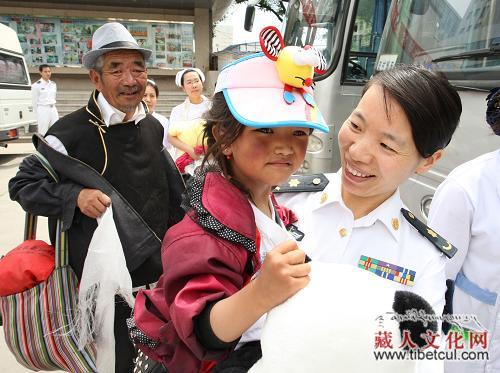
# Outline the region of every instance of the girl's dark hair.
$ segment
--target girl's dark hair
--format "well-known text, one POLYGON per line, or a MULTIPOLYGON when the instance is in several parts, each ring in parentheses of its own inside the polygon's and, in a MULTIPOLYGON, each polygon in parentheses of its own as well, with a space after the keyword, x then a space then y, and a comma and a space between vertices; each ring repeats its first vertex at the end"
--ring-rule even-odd
POLYGON ((448 81, 443 74, 420 67, 409 65, 399 65, 391 69, 382 71, 373 76, 371 80, 365 85, 362 95, 373 85, 379 86, 383 89, 385 106, 388 115, 388 97, 393 99, 401 106, 411 125, 413 138, 417 149, 421 156, 425 158, 431 156, 434 152, 447 146, 451 140, 452 136, 458 125, 462 109, 461 101, 458 94, 448 81))
POLYGON ((156 94, 156 97, 160 96, 159 95, 159 89, 157 85, 153 80, 149 79, 147 81, 147 86, 149 86, 153 87, 154 90, 156 94))
POLYGON ((198 76, 200 80, 201 83, 202 81, 202 79, 200 75, 196 70, 192 69, 186 69, 182 75, 181 78, 180 83, 181 81, 181 86, 184 86, 184 78, 187 73, 191 72, 195 72, 198 76))
POLYGON ((240 135, 243 131, 245 126, 238 122, 231 113, 222 92, 218 92, 213 96, 212 101, 211 109, 205 113, 204 118, 206 121, 203 134, 203 142, 207 147, 201 168, 207 164, 214 163, 221 171, 227 179, 232 180, 232 172, 230 164, 223 153, 223 150, 232 144, 240 135))

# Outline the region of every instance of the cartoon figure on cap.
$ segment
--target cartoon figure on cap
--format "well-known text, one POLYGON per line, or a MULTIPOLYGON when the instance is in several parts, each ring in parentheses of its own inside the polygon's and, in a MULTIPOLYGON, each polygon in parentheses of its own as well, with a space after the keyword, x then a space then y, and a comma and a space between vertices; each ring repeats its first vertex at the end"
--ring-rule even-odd
POLYGON ((296 46, 284 46, 283 38, 279 30, 273 26, 268 26, 261 31, 260 36, 260 42, 262 50, 267 57, 276 62, 276 66, 280 80, 284 83, 284 87, 283 98, 288 104, 292 104, 296 99, 291 93, 294 89, 298 89, 301 93, 304 99, 309 105, 314 107, 316 105, 310 92, 313 81, 314 73, 321 74, 325 72, 326 66, 326 61, 320 52, 308 45, 303 48, 296 46))

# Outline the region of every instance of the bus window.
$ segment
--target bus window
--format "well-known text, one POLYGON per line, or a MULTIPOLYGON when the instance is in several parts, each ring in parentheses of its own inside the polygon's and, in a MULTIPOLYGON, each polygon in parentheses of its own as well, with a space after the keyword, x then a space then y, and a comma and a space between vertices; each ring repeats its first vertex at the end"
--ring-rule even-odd
POLYGON ((6 53, 0 52, 0 84, 4 83, 8 84, 23 85, 29 85, 29 81, 22 57, 20 57, 11 55, 6 53))
POLYGON ((456 81, 458 85, 488 89, 498 86, 500 81, 500 39, 498 35, 500 31, 500 8, 495 1, 458 0, 436 1, 418 0, 426 6, 410 6, 414 2, 397 1, 391 9, 384 32, 377 69, 381 70, 387 68, 396 63, 420 64, 445 73, 449 80, 456 81))
POLYGON ((344 64, 343 79, 344 82, 364 84, 374 72, 374 66, 381 39, 384 26, 391 0, 361 0, 357 2, 356 15, 351 26, 351 42, 349 52, 346 56, 346 63, 344 64))
POLYGON ((328 70, 334 69, 341 51, 336 45, 342 42, 342 38, 346 12, 345 5, 346 1, 336 0, 290 0, 287 14, 284 21, 285 26, 284 39, 285 45, 292 45, 301 46, 310 45, 322 52, 327 62, 328 70))

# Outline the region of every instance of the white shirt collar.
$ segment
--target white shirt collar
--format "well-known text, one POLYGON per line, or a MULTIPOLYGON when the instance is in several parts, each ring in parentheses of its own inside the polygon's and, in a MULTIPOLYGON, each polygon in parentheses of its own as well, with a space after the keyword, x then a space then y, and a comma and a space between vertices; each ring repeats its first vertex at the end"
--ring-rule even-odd
MULTIPOLYGON (((399 234, 401 223, 401 214, 400 210, 403 205, 398 188, 388 199, 368 214, 354 221, 354 227, 365 227, 373 225, 378 220, 382 222, 395 238, 397 241, 399 238, 399 234)), ((314 209, 323 207, 332 204, 339 204, 341 208, 351 211, 346 207, 342 198, 341 189, 341 180, 342 168, 337 172, 329 177, 330 181, 324 191, 317 194, 313 208, 314 209)))
POLYGON ((314 209, 323 207, 333 203, 337 203, 346 208, 341 195, 341 169, 336 173, 328 175, 329 183, 322 192, 316 193, 315 202, 313 208, 314 209))
POLYGON ((399 234, 403 218, 400 210, 403 205, 400 195, 399 187, 388 199, 368 214, 354 221, 354 227, 365 227, 373 225, 377 220, 383 223, 387 229, 393 236, 397 242, 399 239, 399 234))
POLYGON ((187 105, 194 105, 192 106, 200 105, 204 104, 208 99, 206 96, 202 95, 201 96, 201 102, 196 104, 195 103, 191 103, 189 97, 185 97, 187 98, 183 102, 187 105))
MULTIPOLYGON (((97 97, 97 105, 98 105, 102 115, 102 119, 107 127, 114 124, 123 123, 123 119, 125 118, 126 114, 109 104, 102 93, 99 93, 97 97)), ((143 103, 139 103, 130 121, 135 121, 135 125, 141 120, 145 118, 146 114, 145 110, 142 104, 143 103)))
POLYGON ((269 204, 272 216, 270 217, 265 214, 250 201, 251 206, 254 214, 256 225, 260 235, 260 248, 261 260, 263 261, 265 256, 272 248, 285 241, 292 239, 286 230, 283 224, 279 218, 277 223, 274 207, 270 198, 269 200, 269 204))

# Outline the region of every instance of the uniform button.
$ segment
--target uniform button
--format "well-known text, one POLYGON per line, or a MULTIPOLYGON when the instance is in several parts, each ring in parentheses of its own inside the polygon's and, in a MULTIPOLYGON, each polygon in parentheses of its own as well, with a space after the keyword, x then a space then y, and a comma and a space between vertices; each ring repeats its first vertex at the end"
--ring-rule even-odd
POLYGON ((399 229, 400 225, 399 220, 397 218, 393 218, 391 222, 392 224, 393 229, 397 231, 399 229))
POLYGON ((429 228, 428 227, 427 231, 430 236, 434 238, 437 238, 437 234, 432 230, 429 228))
POLYGON ((314 185, 319 185, 321 183, 321 179, 319 178, 314 178, 312 182, 314 185))
POLYGON ((339 230, 339 234, 342 238, 345 237, 348 233, 348 232, 346 228, 342 228, 339 230))
POLYGON ((322 204, 326 202, 328 198, 328 197, 327 193, 323 193, 321 197, 320 202, 322 204))

